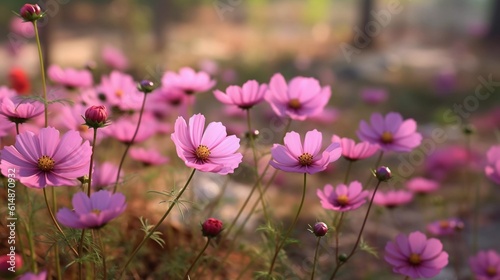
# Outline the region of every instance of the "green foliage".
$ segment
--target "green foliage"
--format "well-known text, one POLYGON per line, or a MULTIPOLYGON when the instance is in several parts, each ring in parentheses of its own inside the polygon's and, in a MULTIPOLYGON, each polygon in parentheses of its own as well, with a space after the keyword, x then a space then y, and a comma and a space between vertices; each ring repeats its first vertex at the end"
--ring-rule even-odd
MULTIPOLYGON (((150 224, 149 223, 147 219, 145 219, 141 216, 139 219, 142 225, 141 230, 144 231, 145 235, 148 235, 150 232, 155 226, 150 224)), ((164 234, 158 231, 156 231, 151 234, 150 238, 153 240, 163 248, 165 244, 165 242, 162 238, 162 237, 160 236, 164 234)))
POLYGON ((364 251, 372 255, 378 259, 379 258, 378 253, 376 248, 372 247, 362 238, 361 238, 359 246, 360 250, 364 251))

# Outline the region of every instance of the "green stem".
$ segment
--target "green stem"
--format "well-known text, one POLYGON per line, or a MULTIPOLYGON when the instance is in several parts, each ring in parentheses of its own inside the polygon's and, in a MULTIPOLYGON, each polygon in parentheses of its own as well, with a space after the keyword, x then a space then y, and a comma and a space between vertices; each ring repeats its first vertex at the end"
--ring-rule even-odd
POLYGON ((102 240, 102 236, 100 230, 92 230, 94 231, 98 241, 100 249, 102 261, 103 277, 104 280, 107 280, 107 269, 106 262, 105 251, 102 240))
POLYGON ((257 179, 257 188, 260 194, 260 199, 259 199, 261 202, 264 215, 266 221, 269 221, 269 216, 268 214, 266 205, 262 194, 261 180, 259 180, 258 163, 257 154, 254 139, 251 122, 250 109, 246 109, 247 115, 247 123, 251 149, 252 149, 254 164, 254 168, 255 178, 257 179))
POLYGON ((191 279, 189 278, 188 278, 191 271, 195 266, 195 265, 200 258, 203 254, 207 248, 210 242, 211 238, 207 238, 207 241, 205 245, 198 255, 197 256, 189 268, 184 275, 182 279, 191 279))
POLYGON ((113 190, 113 193, 116 193, 122 168, 125 158, 138 133, 138 131, 140 127, 145 106, 146 100, 146 98, 148 94, 144 93, 144 95, 140 111, 139 116, 138 122, 133 136, 131 140, 127 143, 126 148, 121 158, 116 178, 115 183, 113 190))
MULTIPOLYGON (((28 239, 30 251, 31 252, 30 255, 32 263, 32 269, 35 274, 38 272, 36 260, 36 255, 34 247, 34 242, 31 229, 32 229, 30 225, 30 229, 26 228, 27 233, 29 239, 28 239)), ((24 226, 26 227, 26 225, 24 226)))
POLYGON ((55 255, 55 266, 57 278, 58 280, 62 280, 62 274, 60 264, 60 257, 58 251, 59 253, 59 247, 56 243, 54 247, 55 255))
POLYGON ((304 173, 303 182, 303 188, 301 201, 296 215, 291 225, 285 234, 283 238, 277 247, 271 263, 271 265, 267 274, 268 278, 271 277, 276 261, 278 255, 284 245, 296 223, 304 203, 306 192, 306 183, 307 173, 304 173))
POLYGON ((171 211, 187 188, 195 173, 196 169, 193 169, 188 179, 183 187, 171 204, 165 213, 157 223, 152 229, 148 231, 148 233, 134 250, 126 262, 119 274, 119 277, 116 279, 121 279, 126 269, 139 250, 150 237, 156 230, 165 219, 171 211))
POLYGON ((353 162, 352 160, 348 160, 348 165, 344 179, 344 184, 347 184, 348 180, 349 174, 350 173, 353 162))
POLYGON ((336 243, 335 250, 335 254, 337 266, 338 266, 339 262, 339 241, 340 229, 342 225, 343 219, 345 215, 345 212, 341 212, 341 214, 337 225, 335 229, 335 245, 336 243))
POLYGON ((345 261, 339 263, 336 267, 333 273, 330 278, 330 280, 333 280, 337 273, 340 268, 341 267, 353 256, 357 248, 359 243, 366 224, 367 219, 369 215, 371 207, 372 206, 375 195, 382 181, 378 181, 373 193, 365 216, 359 233, 356 241, 350 253, 346 258, 345 261))
MULTIPOLYGON (((385 151, 381 150, 376 162, 373 169, 376 170, 379 166, 382 160, 382 159, 384 152, 385 151)), ((371 181, 373 178, 374 177, 373 174, 372 175, 370 171, 370 175, 365 185, 366 186, 370 185, 371 181)))
POLYGON ((312 269, 311 280, 314 280, 315 273, 315 269, 317 261, 318 254, 320 241, 321 240, 321 236, 319 236, 318 235, 316 244, 314 260, 312 269))
MULTIPOLYGON (((84 238, 86 230, 87 229, 82 229, 80 240, 78 248, 78 255, 81 256, 83 255, 83 248, 84 238)), ((78 263, 78 271, 79 279, 82 280, 83 278, 83 263, 84 262, 80 261, 78 263)))
POLYGON ((90 198, 91 192, 91 186, 93 171, 94 153, 97 135, 97 129, 99 128, 94 128, 93 137, 92 147, 92 151, 90 159, 89 174, 88 183, 88 187, 87 194, 90 198))
POLYGON ((44 64, 42 51, 41 46, 38 29, 37 26, 37 22, 36 19, 33 23, 38 52, 40 67, 41 71, 42 83, 42 89, 44 105, 44 127, 48 127, 48 107, 47 96, 46 81, 44 64))

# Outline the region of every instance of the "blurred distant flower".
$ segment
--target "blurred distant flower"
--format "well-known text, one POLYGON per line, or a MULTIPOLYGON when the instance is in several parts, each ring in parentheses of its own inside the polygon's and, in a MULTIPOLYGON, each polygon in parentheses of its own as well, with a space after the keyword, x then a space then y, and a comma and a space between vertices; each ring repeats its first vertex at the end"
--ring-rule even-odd
POLYGON ((104 99, 103 102, 112 107, 114 106, 119 108, 122 110, 139 110, 142 104, 143 94, 137 89, 137 85, 131 76, 118 71, 114 71, 108 76, 103 76, 100 84, 97 88, 98 93, 104 95, 99 97, 100 98, 104 99))
POLYGON ((372 105, 376 105, 382 103, 386 101, 388 97, 388 94, 386 90, 382 88, 365 88, 361 90, 361 99, 366 103, 372 105))
POLYGON ((161 165, 166 163, 169 161, 168 157, 165 157, 158 152, 157 150, 151 149, 148 150, 143 148, 131 148, 129 152, 131 157, 131 158, 148 166, 161 165))
POLYGON ((278 73, 273 75, 269 84, 269 88, 265 98, 269 103, 276 114, 280 117, 288 117, 295 120, 304 120, 309 117, 321 113, 330 99, 331 93, 330 87, 328 86, 322 88, 317 80, 313 78, 300 77, 296 77, 291 80, 288 85, 282 75, 278 73))
POLYGON ((16 91, 5 86, 0 86, 0 101, 4 98, 11 98, 16 96, 17 95, 16 91))
POLYGON ((386 192, 380 191, 376 192, 373 203, 377 205, 382 206, 389 208, 393 208, 410 203, 413 199, 413 193, 408 191, 402 190, 391 190, 386 192))
POLYGON ((91 87, 93 83, 93 78, 91 72, 87 70, 78 70, 71 68, 63 69, 57 65, 51 65, 47 70, 47 74, 49 78, 55 83, 64 86, 69 89, 80 88, 91 87))
POLYGON ((263 84, 259 85, 257 81, 253 80, 249 80, 241 87, 232 85, 232 86, 227 87, 225 94, 222 91, 216 90, 214 92, 215 97, 221 102, 227 105, 235 105, 243 109, 248 109, 259 103, 263 101, 267 89, 267 85, 263 84))
POLYGON ((168 88, 171 87, 176 88, 183 91, 186 95, 191 95, 196 93, 208 91, 210 89, 214 86, 216 82, 210 78, 210 76, 206 73, 201 71, 196 73, 192 68, 186 67, 182 67, 178 73, 171 71, 165 73, 162 78, 162 85, 168 88))
POLYGON ((329 184, 325 185, 324 190, 317 189, 317 195, 320 199, 323 208, 342 212, 349 211, 357 209, 367 202, 367 198, 369 195, 369 191, 363 191, 361 183, 357 181, 352 181, 348 186, 344 184, 339 184, 335 189, 329 184))
POLYGON ((5 147, 1 152, 0 170, 6 176, 9 168, 16 168, 20 182, 31 188, 43 188, 47 186, 74 186, 76 178, 86 175, 89 169, 91 148, 88 141, 82 142, 81 136, 75 131, 69 131, 59 138, 59 131, 51 127, 40 129, 38 136, 30 131, 24 132, 16 136, 16 143, 12 146, 5 147))
POLYGON ((10 31, 11 31, 25 38, 30 38, 34 37, 35 34, 33 25, 16 16, 15 16, 11 19, 9 27, 10 27, 10 31))
POLYGON ((364 121, 361 121, 357 132, 358 136, 361 140, 369 142, 373 144, 378 144, 382 150, 386 151, 405 152, 409 152, 420 145, 422 138, 421 134, 416 131, 417 125, 413 119, 408 119, 404 121, 399 113, 390 112, 384 117, 379 113, 372 114, 369 124, 364 121))
POLYGON ((469 264, 474 275, 476 280, 500 280, 500 254, 493 250, 484 250, 477 253, 476 255, 469 258, 469 264))
POLYGON ((46 271, 42 271, 37 274, 31 272, 27 272, 20 276, 18 280, 46 280, 47 278, 47 273, 46 271))
POLYGON ((31 84, 29 80, 29 78, 24 70, 20 68, 15 67, 10 69, 9 76, 10 85, 18 94, 22 95, 26 95, 30 93, 31 89, 31 84))
POLYGON ((24 264, 23 260, 20 254, 15 254, 12 258, 5 253, 2 255, 0 255, 0 277, 5 276, 6 278, 10 274, 13 276, 18 275, 9 270, 10 267, 13 267, 7 262, 11 261, 15 261, 15 269, 18 271, 22 269, 24 264))
POLYGON ((448 218, 450 219, 445 219, 432 222, 428 224, 426 228, 429 233, 433 235, 438 236, 451 235, 463 229, 464 225, 463 221, 457 218, 448 218))
MULTIPOLYGON (((118 172, 118 168, 115 164, 108 162, 102 162, 104 163, 94 165, 94 169, 92 175, 91 187, 98 190, 106 188, 115 185, 116 179, 118 172)), ((123 175, 123 169, 120 175, 119 182, 122 181, 123 175)))
POLYGON ((17 96, 9 98, 3 98, 0 102, 0 114, 6 117, 11 121, 15 123, 23 123, 30 119, 40 115, 44 112, 44 107, 42 103, 36 100, 28 100, 17 96))
POLYGON ((340 143, 342 150, 342 156, 346 159, 352 161, 363 159, 370 157, 376 153, 379 149, 378 145, 367 142, 355 143, 354 139, 346 138, 341 138, 336 135, 332 135, 332 142, 336 143, 340 143))
MULTIPOLYGON (((103 130, 104 134, 121 142, 127 144, 131 142, 134 135, 136 129, 139 116, 136 114, 130 117, 122 117, 118 120, 114 121, 112 125, 108 126, 103 130)), ((134 140, 134 143, 140 143, 145 141, 153 136, 157 131, 157 127, 156 122, 153 117, 147 114, 143 114, 142 124, 139 128, 138 132, 134 140)))
MULTIPOLYGON (((83 139, 87 140, 92 141, 93 137, 93 130, 88 127, 84 122, 86 122, 82 118, 84 115, 87 107, 80 104, 75 104, 72 106, 64 106, 59 110, 59 114, 55 118, 56 122, 59 126, 65 128, 69 130, 74 130, 79 132, 83 139)), ((98 143, 104 138, 105 134, 101 130, 97 130, 97 136, 96 143, 98 143)))
POLYGON ((108 45, 104 47, 101 54, 102 56, 103 62, 108 66, 112 68, 117 70, 122 71, 126 70, 128 68, 129 64, 128 60, 122 51, 114 47, 108 45))
POLYGON ((496 145, 496 146, 489 147, 491 148, 487 151, 487 165, 485 168, 485 173, 488 178, 492 181, 497 184, 500 184, 500 145, 496 145))
POLYGON ((61 208, 56 215, 58 221, 63 225, 72 228, 80 229, 99 228, 118 216, 125 211, 127 205, 125 201, 125 196, 120 193, 114 193, 104 190, 100 190, 100 191, 92 193, 89 198, 84 192, 79 192, 74 195, 72 199, 73 210, 66 208, 61 208))
POLYGON ((219 67, 217 62, 211 59, 204 59, 199 62, 199 66, 201 70, 211 75, 214 75, 218 73, 219 67))
POLYGON ((226 128, 219 122, 211 122, 204 130, 205 122, 205 117, 201 114, 195 114, 189 120, 189 126, 186 122, 184 118, 180 117, 176 120, 175 125, 174 132, 171 137, 176 146, 177 155, 182 159, 187 166, 205 172, 210 172, 224 175, 229 173, 233 173, 242 160, 242 154, 237 152, 240 146, 240 139, 233 135, 227 137, 226 128))
MULTIPOLYGON (((171 86, 165 86, 163 83, 162 86, 154 90, 153 93, 152 98, 157 102, 164 102, 171 106, 178 106, 184 104, 188 98, 184 93, 183 91, 175 87, 171 86)), ((151 97, 150 100, 153 100, 151 97)))
POLYGON ((296 131, 288 132, 284 138, 284 145, 274 144, 271 150, 272 160, 270 161, 270 165, 277 169, 288 172, 303 173, 313 174, 325 170, 329 163, 336 161, 341 155, 342 150, 339 143, 332 143, 323 151, 321 151, 322 141, 322 133, 315 129, 306 133, 303 146, 301 141, 300 136, 296 131))
POLYGON ((423 233, 417 231, 411 233, 407 236, 403 234, 399 234, 394 242, 392 241, 388 242, 385 248, 385 254, 384 259, 393 266, 393 272, 413 278, 431 278, 439 274, 443 268, 447 266, 448 262, 448 254, 443 251, 443 245, 438 239, 432 238, 428 239, 423 233))
POLYGON ((406 182, 406 188, 410 190, 415 193, 425 194, 426 193, 430 193, 436 191, 439 187, 439 182, 421 177, 416 177, 406 182))
POLYGON ((469 152, 463 145, 453 145, 441 148, 437 148, 434 152, 429 155, 425 163, 425 169, 429 176, 438 180, 442 179, 449 173, 461 169, 465 165, 476 167, 474 166, 478 164, 479 158, 478 154, 473 151, 470 155, 469 152))
POLYGON ((434 79, 434 84, 436 91, 440 94, 449 94, 455 90, 457 86, 457 80, 456 71, 452 69, 443 69, 437 73, 434 79))
POLYGON ((323 111, 319 114, 312 116, 309 117, 309 120, 320 124, 325 124, 329 125, 333 123, 338 120, 341 115, 338 109, 325 107, 323 111))
POLYGON ((210 238, 216 237, 223 229, 223 224, 220 220, 213 218, 208 218, 202 225, 202 232, 203 236, 210 238))
POLYGON ((33 22, 43 17, 43 14, 40 7, 36 4, 24 4, 21 8, 19 14, 25 21, 33 22))

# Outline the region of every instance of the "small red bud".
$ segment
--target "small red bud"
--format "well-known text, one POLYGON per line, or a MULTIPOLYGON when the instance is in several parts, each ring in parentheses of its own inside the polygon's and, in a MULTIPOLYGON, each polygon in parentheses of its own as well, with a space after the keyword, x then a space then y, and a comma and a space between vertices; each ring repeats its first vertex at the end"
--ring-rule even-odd
POLYGON ((202 235, 210 238, 215 237, 223 230, 223 225, 221 221, 214 218, 208 218, 202 225, 202 235))
POLYGON ((105 126, 107 122, 108 114, 105 106, 101 105, 97 106, 95 105, 90 107, 86 110, 84 120, 85 118, 86 125, 93 128, 97 128, 105 126))
POLYGON ((20 10, 20 11, 19 15, 26 21, 34 22, 35 21, 43 17, 43 14, 39 5, 35 4, 24 4, 20 10))

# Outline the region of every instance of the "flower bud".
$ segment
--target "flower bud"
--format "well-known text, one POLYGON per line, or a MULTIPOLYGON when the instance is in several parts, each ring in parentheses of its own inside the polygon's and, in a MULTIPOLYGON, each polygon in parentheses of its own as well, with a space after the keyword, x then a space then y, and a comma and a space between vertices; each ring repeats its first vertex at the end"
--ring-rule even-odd
POLYGON ((203 236, 205 236, 209 238, 216 237, 223 229, 223 225, 221 221, 214 218, 209 218, 201 225, 202 227, 202 232, 203 236))
POLYGON ((33 22, 43 17, 43 14, 39 5, 35 4, 24 4, 20 10, 20 11, 19 15, 26 21, 33 22))
POLYGON ((392 174, 390 169, 388 168, 389 167, 381 166, 374 171, 374 174, 377 179, 382 182, 386 182, 392 178, 392 174))
POLYGON ((97 106, 95 105, 90 107, 86 110, 84 120, 85 118, 86 125, 93 128, 99 128, 105 126, 107 122, 108 115, 105 106, 101 105, 97 106))
POLYGON ((341 263, 346 262, 348 258, 346 254, 344 253, 343 253, 339 255, 338 259, 341 263))
POLYGON ((328 226, 323 222, 317 222, 314 226, 312 232, 316 235, 314 236, 320 237, 325 236, 328 230, 328 226))
POLYGON ((22 257, 14 252, 10 252, 10 253, 2 255, 0 255, 0 279, 2 276, 6 277, 10 275, 13 279, 17 274, 12 273, 8 268, 15 267, 16 271, 20 270, 23 266, 23 261, 22 257))
POLYGON ((149 80, 141 80, 143 81, 139 82, 137 87, 139 91, 140 91, 146 94, 151 92, 154 90, 155 86, 153 82, 149 80))

